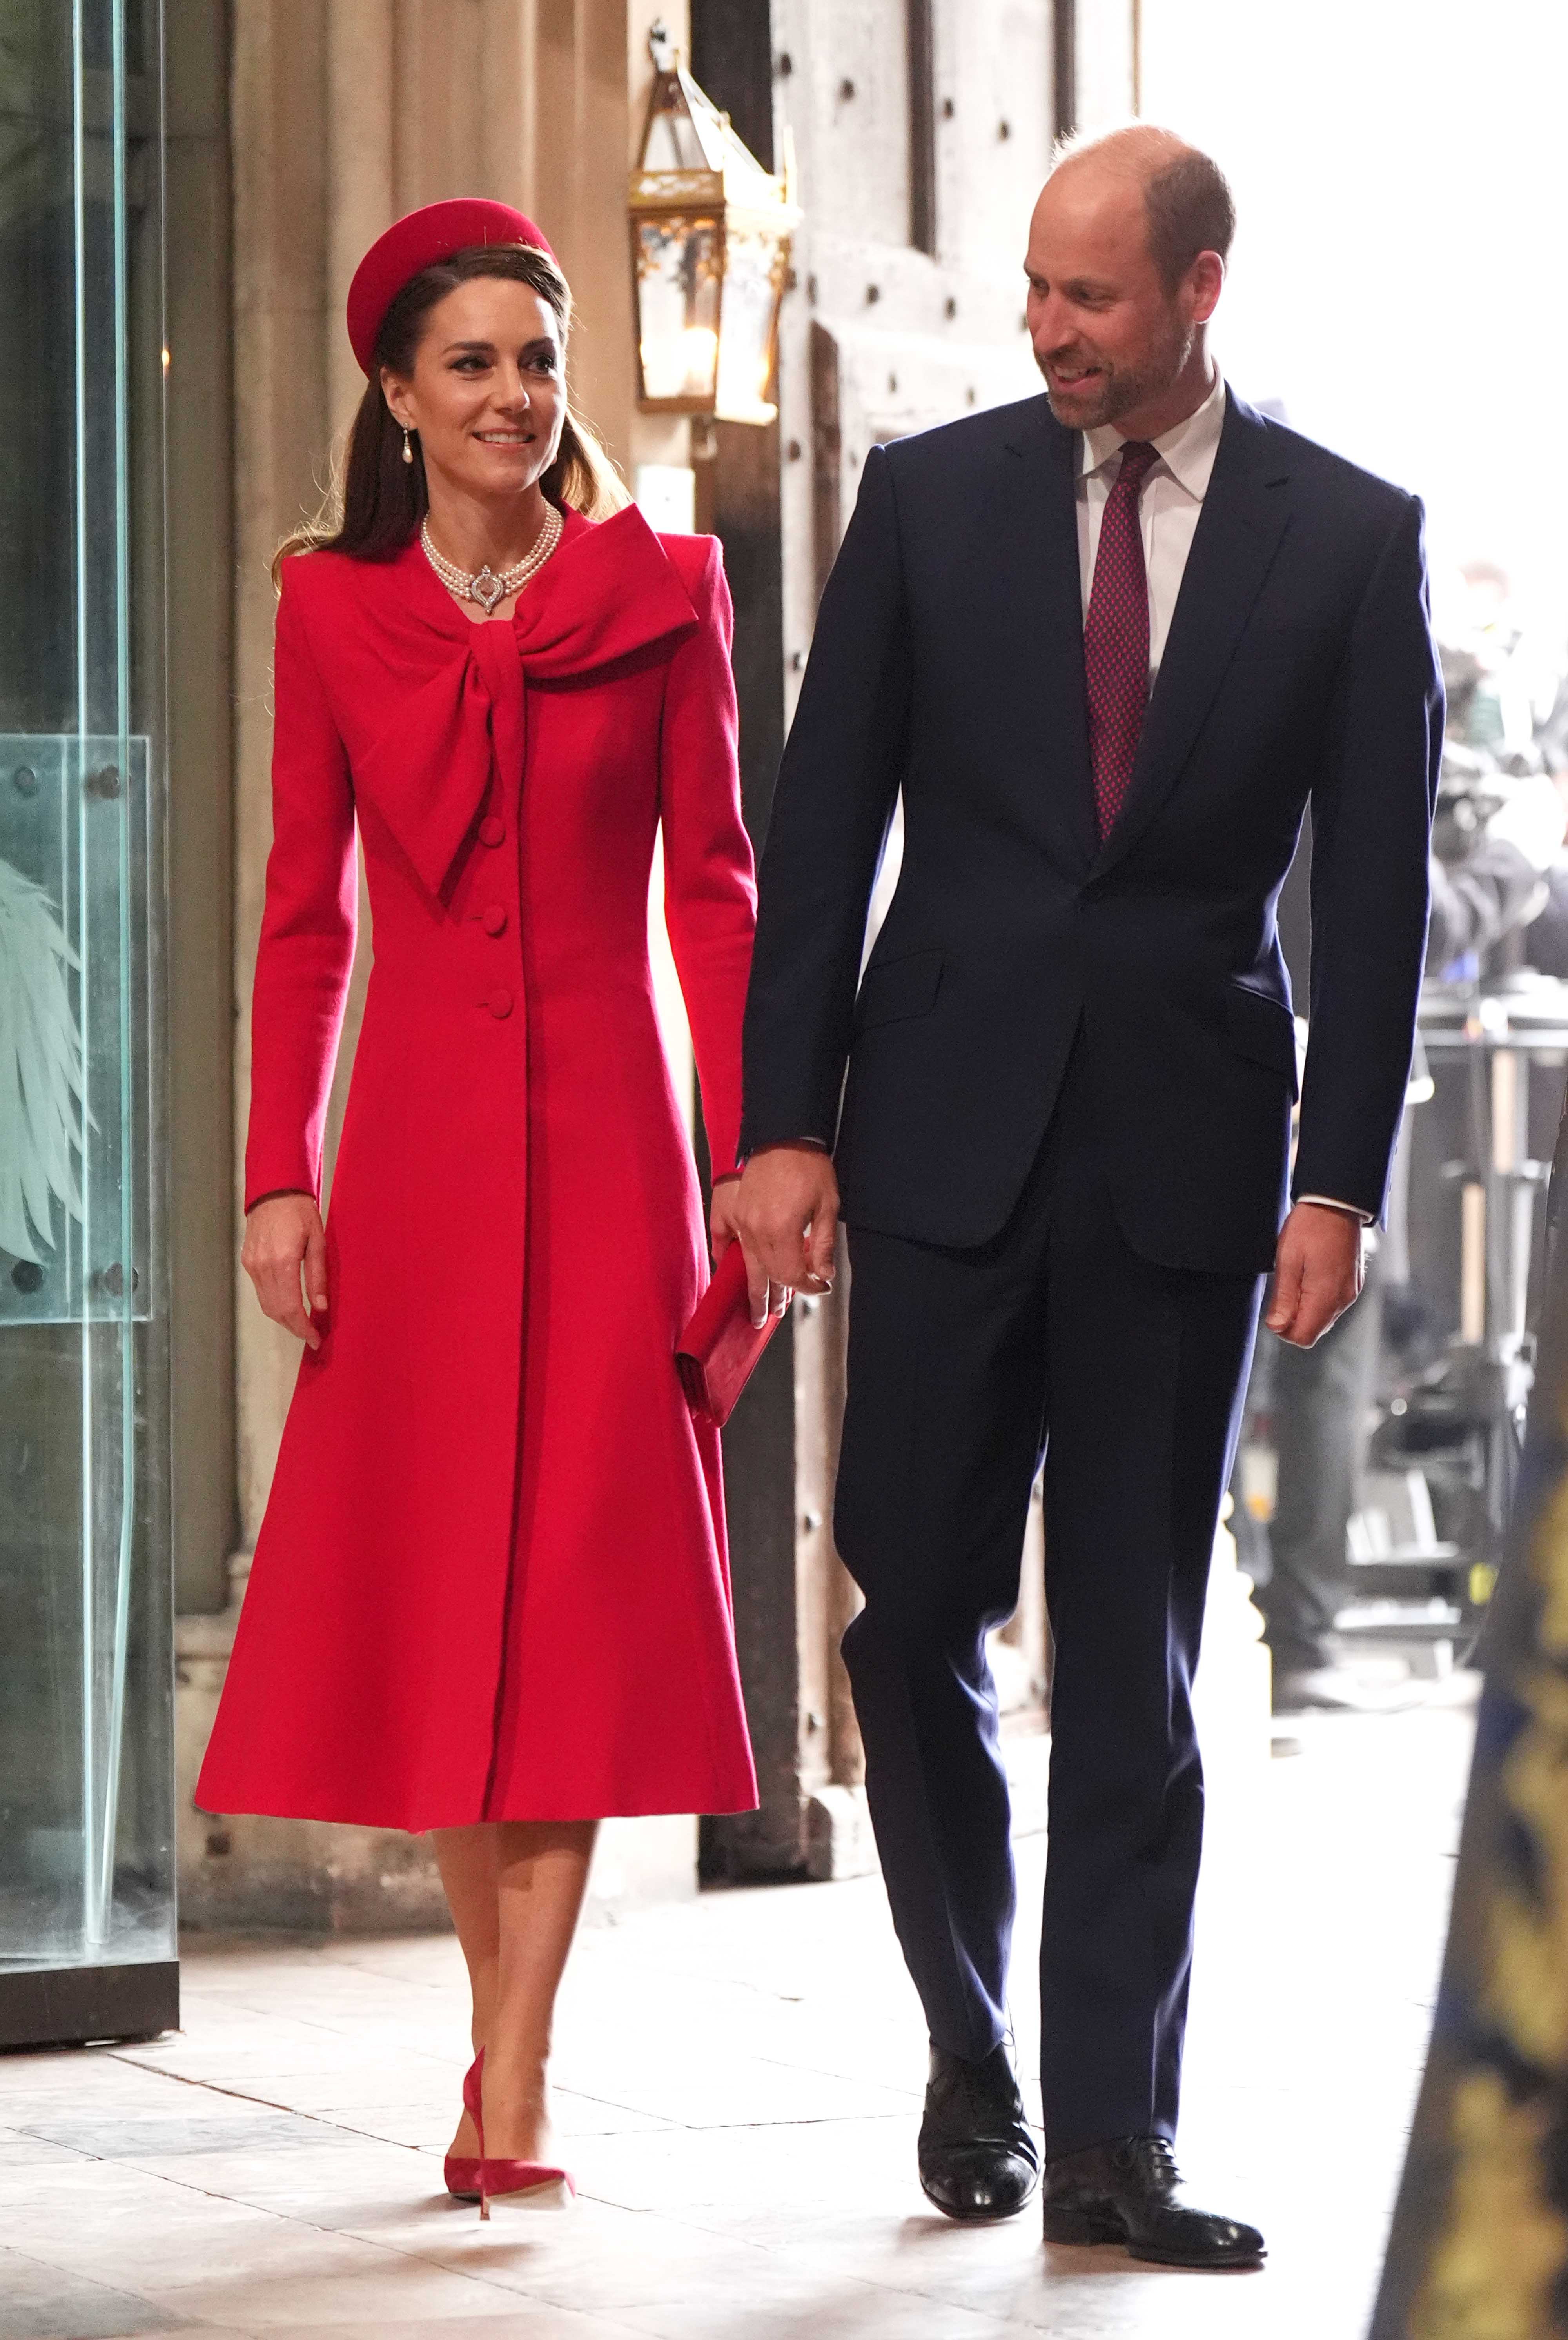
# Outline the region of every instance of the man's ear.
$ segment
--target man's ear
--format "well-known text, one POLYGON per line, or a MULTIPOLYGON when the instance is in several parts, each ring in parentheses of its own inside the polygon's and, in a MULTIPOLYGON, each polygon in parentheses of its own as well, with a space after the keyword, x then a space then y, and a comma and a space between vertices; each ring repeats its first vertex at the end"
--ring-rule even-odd
POLYGON ((1225 283, 1227 263, 1217 252, 1207 251, 1197 256, 1188 279, 1193 307, 1192 312, 1194 323, 1207 323, 1215 312, 1225 283))

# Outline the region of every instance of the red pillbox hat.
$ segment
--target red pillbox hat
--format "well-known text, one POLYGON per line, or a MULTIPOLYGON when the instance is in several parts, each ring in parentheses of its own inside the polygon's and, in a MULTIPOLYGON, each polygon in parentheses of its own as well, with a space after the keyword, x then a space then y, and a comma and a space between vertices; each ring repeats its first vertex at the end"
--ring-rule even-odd
POLYGON ((471 247, 490 243, 528 244, 555 256, 542 231, 524 214, 508 205, 485 199, 459 198, 424 206, 400 218, 371 245, 356 270, 347 299, 347 328, 354 356, 368 377, 372 372, 376 340, 390 305, 407 283, 424 269, 471 247))

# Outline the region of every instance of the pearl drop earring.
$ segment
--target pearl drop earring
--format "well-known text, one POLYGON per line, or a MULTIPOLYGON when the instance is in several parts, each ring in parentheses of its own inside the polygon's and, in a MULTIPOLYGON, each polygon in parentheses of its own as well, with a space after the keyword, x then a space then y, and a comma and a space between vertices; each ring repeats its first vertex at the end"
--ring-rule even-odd
POLYGON ((411 466, 413 461, 409 430, 405 426, 403 432, 402 460, 404 464, 411 466))

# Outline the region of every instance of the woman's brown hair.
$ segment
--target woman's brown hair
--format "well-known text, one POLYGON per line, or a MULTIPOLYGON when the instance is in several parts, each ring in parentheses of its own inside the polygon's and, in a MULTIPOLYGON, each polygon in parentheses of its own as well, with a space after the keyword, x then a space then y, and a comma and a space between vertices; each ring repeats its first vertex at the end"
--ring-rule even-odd
MULTIPOLYGON (((382 367, 406 380, 410 377, 429 312, 459 284, 487 276, 524 283, 538 293, 558 320, 563 349, 569 336, 573 307, 566 279, 547 253, 522 243, 471 246, 415 274, 389 305, 377 337, 372 371, 326 499, 315 520, 283 540, 271 562, 274 583, 286 557, 316 550, 331 550, 365 560, 390 560, 411 540, 428 512, 429 499, 422 451, 414 438, 411 462, 403 461, 404 434, 387 404, 380 379, 382 367)), ((593 517, 622 508, 631 499, 590 425, 573 411, 568 399, 557 457, 538 482, 547 501, 593 517)))

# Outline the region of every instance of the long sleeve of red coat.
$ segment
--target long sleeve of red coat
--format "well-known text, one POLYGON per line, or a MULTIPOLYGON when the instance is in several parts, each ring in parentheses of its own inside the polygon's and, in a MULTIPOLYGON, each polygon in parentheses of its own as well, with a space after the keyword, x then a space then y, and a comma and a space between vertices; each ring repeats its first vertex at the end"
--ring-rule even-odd
POLYGON ((753 855, 740 811, 737 710, 730 656, 734 617, 718 542, 701 540, 706 560, 686 587, 700 624, 672 660, 666 694, 660 752, 660 804, 664 839, 666 920, 693 1036, 712 1168, 719 1174, 735 1165, 740 1119, 741 1028, 754 923, 755 894, 753 855))
POLYGON ((304 630, 290 563, 285 564, 276 627, 272 783, 273 831, 252 994, 251 1104, 246 1159, 246 1207, 273 1191, 297 1189, 320 1196, 325 1116, 354 953, 357 898, 354 803, 347 758, 304 630))

